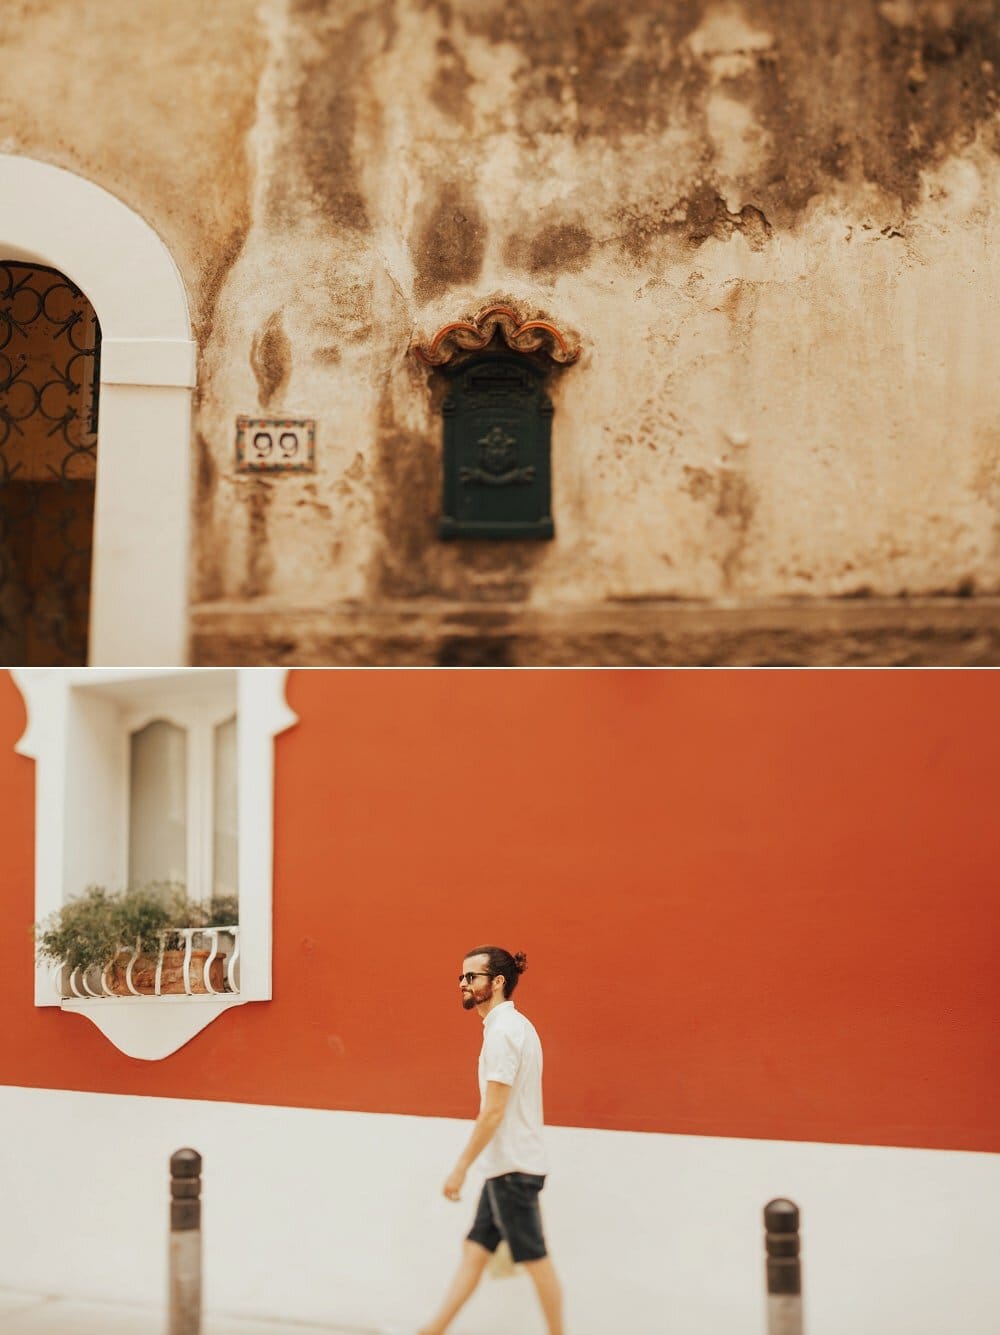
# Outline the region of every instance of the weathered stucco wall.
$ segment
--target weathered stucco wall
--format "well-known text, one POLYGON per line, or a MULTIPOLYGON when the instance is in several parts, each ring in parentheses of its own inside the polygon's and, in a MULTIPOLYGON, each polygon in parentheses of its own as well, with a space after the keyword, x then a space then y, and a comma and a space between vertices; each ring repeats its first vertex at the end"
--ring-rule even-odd
POLYGON ((929 626, 949 597, 964 599, 956 659, 989 660, 996 643, 967 613, 977 597, 1000 594, 1000 388, 992 352, 999 333, 1000 255, 992 237, 1000 209, 1000 5, 994 0, 856 0, 833 8, 816 0, 638 0, 627 8, 596 0, 276 1, 138 6, 107 0, 80 21, 66 0, 25 6, 11 33, 0 100, 5 148, 78 170, 121 196, 159 231, 185 275, 201 349, 196 425, 195 654, 206 661, 369 657, 451 661, 452 641, 492 635, 495 661, 670 656, 649 618, 682 600, 740 607, 768 600, 936 599, 929 626), (440 391, 410 349, 448 321, 472 315, 493 298, 573 332, 585 350, 577 365, 553 376, 554 542, 440 542, 440 391), (311 416, 318 421, 316 475, 252 478, 234 472, 235 419, 238 413, 311 416), (544 643, 567 618, 576 619, 559 652, 544 643), (517 625, 523 649, 502 648, 517 625))

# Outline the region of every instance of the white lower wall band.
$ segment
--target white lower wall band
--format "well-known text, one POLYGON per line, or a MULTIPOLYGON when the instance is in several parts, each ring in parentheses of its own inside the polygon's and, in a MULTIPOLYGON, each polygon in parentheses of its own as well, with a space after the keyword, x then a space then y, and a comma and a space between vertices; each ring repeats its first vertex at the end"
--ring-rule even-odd
MULTIPOLYGON (((451 1120, 26 1089, 0 1086, 0 1182, 0 1288, 166 1305, 169 1155, 187 1144, 203 1153, 205 1305, 209 1311, 381 1329, 411 1330, 432 1313, 452 1272, 479 1186, 470 1178, 458 1208, 440 1197, 441 1184, 463 1144, 469 1125, 451 1120)), ((1000 1330, 1000 1287, 995 1260, 1000 1227, 1000 1155, 550 1128, 551 1173, 542 1200, 550 1249, 565 1286, 571 1335, 765 1335, 762 1208, 772 1196, 790 1196, 801 1207, 805 1328, 809 1335, 996 1335, 1000 1330)), ((486 1280, 454 1328, 454 1335, 505 1335, 543 1330, 526 1276, 486 1280)))

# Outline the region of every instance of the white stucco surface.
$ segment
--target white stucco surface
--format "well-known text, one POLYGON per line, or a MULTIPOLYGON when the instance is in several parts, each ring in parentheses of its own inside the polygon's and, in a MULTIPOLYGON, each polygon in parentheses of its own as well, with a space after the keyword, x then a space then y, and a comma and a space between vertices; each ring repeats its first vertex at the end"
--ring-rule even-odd
MULTIPOLYGON (((205 1303, 209 1313, 334 1324, 367 1331, 410 1330, 430 1314, 450 1274, 474 1203, 471 1179, 459 1209, 442 1198, 439 1189, 468 1128, 461 1121, 0 1087, 0 1168, 6 1201, 0 1217, 0 1287, 90 1300, 162 1305, 165 1300, 169 1155, 187 1144, 203 1153, 205 1303)), ((802 1210, 804 1304, 809 1335, 996 1335, 1000 1290, 994 1252, 1000 1224, 1000 1158, 984 1154, 673 1136, 550 1128, 551 1175, 542 1200, 550 1247, 566 1288, 568 1328, 577 1335, 630 1331, 637 1335, 696 1335, 764 1331, 762 1207, 774 1196, 790 1196, 802 1210)), ((455 1327, 455 1335, 500 1335, 541 1330, 527 1278, 487 1279, 455 1327)))

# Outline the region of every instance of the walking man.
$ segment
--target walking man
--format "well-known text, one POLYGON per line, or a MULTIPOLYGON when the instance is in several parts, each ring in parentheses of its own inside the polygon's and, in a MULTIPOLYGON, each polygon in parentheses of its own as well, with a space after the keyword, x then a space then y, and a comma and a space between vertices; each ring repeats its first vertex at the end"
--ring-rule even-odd
POLYGON ((460 1265, 437 1315, 418 1335, 442 1335, 475 1289, 490 1258, 502 1239, 507 1241, 514 1261, 523 1264, 535 1287, 549 1335, 563 1335, 561 1287, 545 1246, 538 1197, 544 1184, 546 1168, 543 1140, 541 1043, 534 1027, 515 1007, 511 997, 527 962, 524 953, 512 955, 497 946, 481 946, 466 954, 459 979, 463 1008, 477 1011, 483 1022, 483 1043, 479 1061, 480 1111, 466 1146, 444 1184, 443 1194, 457 1202, 468 1171, 477 1158, 486 1178, 472 1227, 464 1242, 460 1265))

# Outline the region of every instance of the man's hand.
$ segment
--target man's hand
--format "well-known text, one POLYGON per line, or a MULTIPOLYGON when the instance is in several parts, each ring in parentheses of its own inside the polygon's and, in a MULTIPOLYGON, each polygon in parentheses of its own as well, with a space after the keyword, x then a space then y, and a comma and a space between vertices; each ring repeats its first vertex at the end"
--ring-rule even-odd
POLYGON ((460 1197, 460 1192, 464 1182, 466 1174, 463 1170, 455 1168, 446 1180, 443 1189, 443 1193, 446 1198, 453 1201, 458 1201, 460 1197))
POLYGON ((443 1187, 443 1194, 448 1200, 457 1201, 468 1170, 479 1154, 491 1140, 503 1119, 510 1093, 510 1086, 494 1081, 488 1081, 484 1101, 467 1145, 443 1187))

